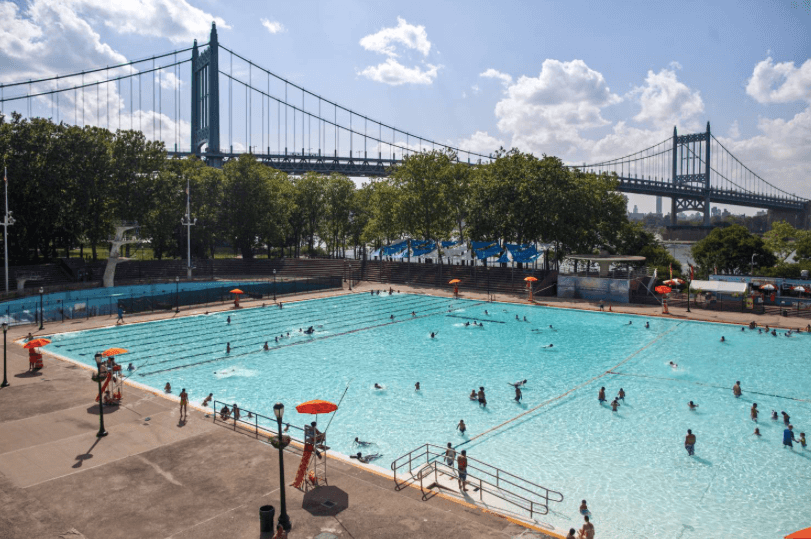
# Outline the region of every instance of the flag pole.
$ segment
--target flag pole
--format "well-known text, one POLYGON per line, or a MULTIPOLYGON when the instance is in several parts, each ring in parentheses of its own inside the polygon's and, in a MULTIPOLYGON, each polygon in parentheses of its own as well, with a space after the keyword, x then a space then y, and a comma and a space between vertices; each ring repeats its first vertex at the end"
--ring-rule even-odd
POLYGON ((8 242, 7 229, 9 225, 13 224, 13 219, 10 221, 8 207, 8 193, 7 170, 7 166, 4 166, 4 179, 5 201, 5 212, 3 224, 4 230, 4 256, 5 278, 5 292, 8 293, 9 289, 8 262, 8 242))

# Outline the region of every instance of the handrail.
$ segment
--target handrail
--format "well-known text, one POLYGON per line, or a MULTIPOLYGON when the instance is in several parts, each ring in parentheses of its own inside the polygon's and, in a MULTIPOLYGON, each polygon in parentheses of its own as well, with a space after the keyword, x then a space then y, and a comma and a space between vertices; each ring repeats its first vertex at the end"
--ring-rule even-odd
MULTIPOLYGON (((497 467, 468 456, 467 482, 479 484, 480 501, 485 492, 529 512, 531 518, 536 514, 548 514, 550 502, 562 502, 564 498, 563 494, 534 483, 497 467), (495 489, 484 489, 485 485, 495 489)), ((418 478, 423 489, 423 479, 432 472, 436 475, 439 471, 438 466, 443 465, 442 473, 459 480, 458 471, 451 465, 445 464, 443 460, 447 449, 431 444, 425 444, 395 459, 391 465, 397 491, 409 481, 409 478, 399 484, 397 477, 397 471, 407 466, 411 481, 418 478), (415 463, 418 470, 414 475, 415 463), (425 463, 421 464, 424 456, 425 463)))
MULTIPOLYGON (((238 425, 246 427, 253 427, 256 437, 259 438, 260 419, 265 420, 271 425, 269 426, 262 425, 263 430, 278 436, 277 427, 277 420, 249 410, 240 408, 240 416, 238 420, 233 414, 232 408, 229 407, 229 414, 223 419, 220 415, 220 405, 231 406, 222 401, 212 400, 212 413, 214 424, 219 420, 225 423, 232 423, 235 431, 238 425), (253 422, 247 421, 252 418, 253 422)), ((287 434, 291 439, 303 444, 304 442, 304 429, 285 421, 285 429, 282 434, 287 433, 290 428, 301 431, 301 438, 289 434, 287 434)))

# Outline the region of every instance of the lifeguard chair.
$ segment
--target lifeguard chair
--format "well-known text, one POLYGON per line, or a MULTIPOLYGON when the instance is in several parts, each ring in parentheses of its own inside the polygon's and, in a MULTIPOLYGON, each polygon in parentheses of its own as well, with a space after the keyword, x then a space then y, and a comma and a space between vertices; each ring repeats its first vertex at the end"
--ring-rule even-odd
POLYGON ((321 486, 327 485, 327 451, 330 447, 326 446, 325 434, 318 432, 315 436, 311 426, 305 426, 305 443, 304 452, 296 475, 292 485, 296 488, 302 489, 305 493, 321 486))
POLYGON ((38 370, 43 368, 43 363, 42 354, 35 348, 29 348, 29 370, 32 371, 38 370))
MULTIPOLYGON (((103 395, 105 405, 119 405, 123 397, 123 387, 122 366, 116 363, 112 357, 111 357, 106 364, 102 364, 101 369, 101 374, 104 378, 104 382, 102 386, 101 395, 103 395)), ((96 396, 96 402, 99 402, 99 396, 96 396)))

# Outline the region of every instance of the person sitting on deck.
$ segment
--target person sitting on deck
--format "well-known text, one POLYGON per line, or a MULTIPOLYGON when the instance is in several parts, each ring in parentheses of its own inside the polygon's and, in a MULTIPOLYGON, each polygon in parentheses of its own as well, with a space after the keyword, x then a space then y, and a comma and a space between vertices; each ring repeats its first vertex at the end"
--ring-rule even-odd
POLYGON ((221 410, 220 413, 221 420, 225 421, 225 420, 229 419, 231 412, 227 406, 228 405, 224 405, 221 410))

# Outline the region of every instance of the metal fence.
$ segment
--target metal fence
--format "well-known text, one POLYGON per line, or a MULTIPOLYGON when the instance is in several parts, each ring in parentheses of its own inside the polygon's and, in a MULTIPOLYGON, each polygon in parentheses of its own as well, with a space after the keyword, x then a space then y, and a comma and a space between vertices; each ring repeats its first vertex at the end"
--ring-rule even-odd
POLYGON ((268 282, 209 287, 196 290, 181 290, 139 295, 132 294, 128 295, 119 294, 83 298, 75 297, 70 299, 48 300, 32 297, 23 302, 16 302, 4 306, 0 303, 0 317, 11 325, 40 324, 40 317, 46 323, 105 316, 110 317, 116 315, 120 306, 126 314, 178 310, 183 307, 223 304, 234 300, 234 295, 229 292, 237 286, 249 297, 255 299, 270 299, 328 289, 342 288, 342 278, 338 276, 330 276, 268 282))

